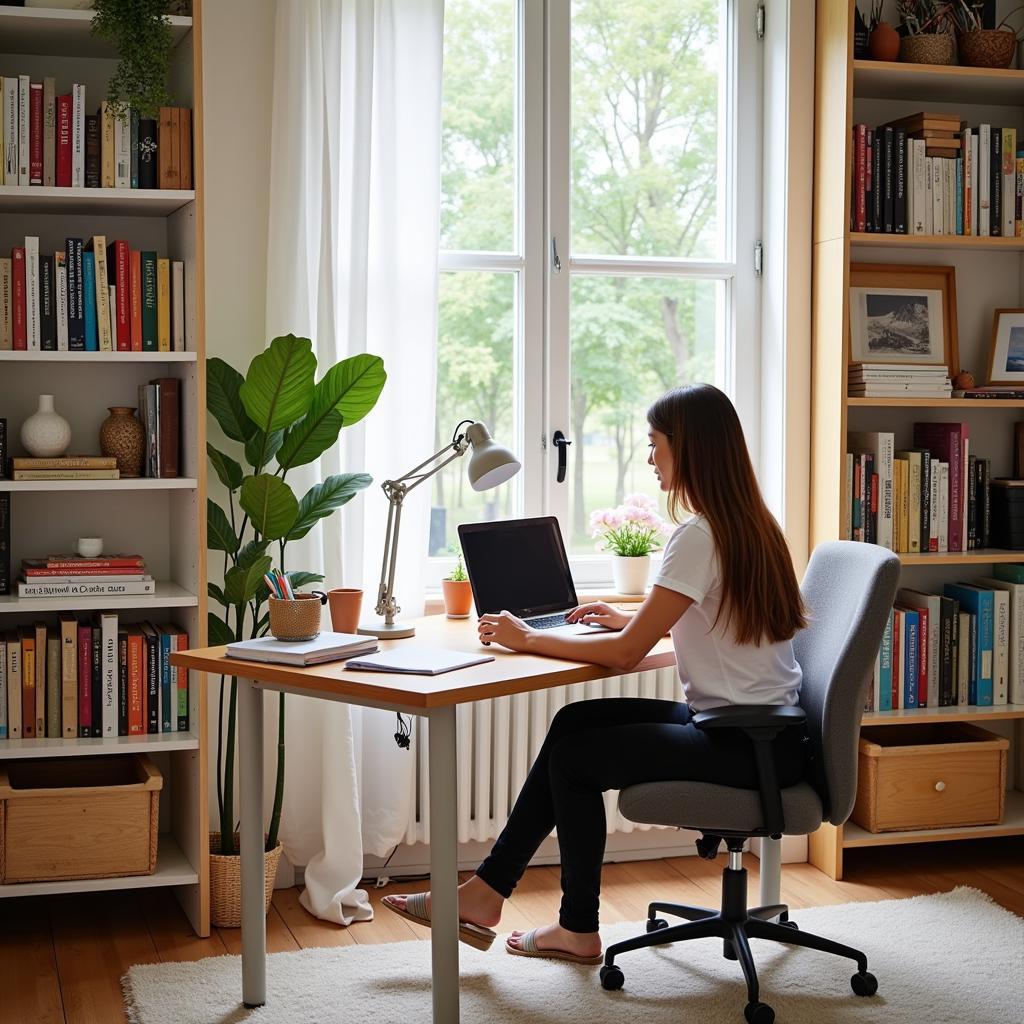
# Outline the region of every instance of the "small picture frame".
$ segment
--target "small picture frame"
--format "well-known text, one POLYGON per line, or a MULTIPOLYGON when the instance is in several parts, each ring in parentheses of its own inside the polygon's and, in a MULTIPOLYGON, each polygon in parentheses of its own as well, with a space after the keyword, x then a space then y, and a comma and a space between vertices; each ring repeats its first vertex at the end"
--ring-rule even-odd
POLYGON ((849 294, 850 310, 850 363, 883 363, 928 366, 945 366, 952 378, 959 370, 955 281, 955 268, 950 266, 874 264, 852 264, 850 270, 849 294))
POLYGON ((988 366, 988 384, 1017 384, 1024 388, 1024 308, 1003 308, 994 310, 994 315, 988 366))

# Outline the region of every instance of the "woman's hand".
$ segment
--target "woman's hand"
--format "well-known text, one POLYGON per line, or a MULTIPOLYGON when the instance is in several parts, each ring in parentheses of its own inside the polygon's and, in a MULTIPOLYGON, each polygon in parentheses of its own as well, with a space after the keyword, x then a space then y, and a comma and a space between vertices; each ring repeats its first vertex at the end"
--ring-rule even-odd
POLYGON ((506 611, 495 614, 482 615, 478 621, 478 635, 484 645, 497 643, 513 651, 526 651, 529 636, 536 632, 522 620, 506 611))
POLYGON ((566 623, 577 624, 598 625, 614 630, 622 630, 630 620, 632 616, 616 610, 604 602, 594 602, 579 606, 566 614, 566 623))

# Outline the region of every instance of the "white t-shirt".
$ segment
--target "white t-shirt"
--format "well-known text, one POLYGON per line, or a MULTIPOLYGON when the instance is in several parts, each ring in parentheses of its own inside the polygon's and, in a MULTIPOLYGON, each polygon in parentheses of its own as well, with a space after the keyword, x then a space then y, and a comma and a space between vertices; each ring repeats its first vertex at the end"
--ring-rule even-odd
POLYGON ((791 641, 740 645, 735 641, 732 629, 724 626, 725 616, 712 628, 720 607, 722 589, 717 555, 710 527, 703 516, 695 516, 676 530, 667 543, 660 571, 653 584, 691 597, 694 602, 671 628, 679 674, 687 701, 696 712, 725 705, 796 705, 803 673, 795 660, 791 641))

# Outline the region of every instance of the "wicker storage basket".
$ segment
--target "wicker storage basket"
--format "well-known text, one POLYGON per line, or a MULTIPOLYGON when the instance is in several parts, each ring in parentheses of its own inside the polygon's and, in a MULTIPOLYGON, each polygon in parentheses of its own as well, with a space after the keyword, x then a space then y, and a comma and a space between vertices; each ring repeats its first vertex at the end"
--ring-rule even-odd
MULTIPOLYGON (((240 856, 221 855, 221 833, 213 831, 210 835, 210 892, 211 924, 217 927, 241 927, 241 885, 240 856)), ((272 851, 265 852, 265 913, 269 912, 275 879, 283 847, 279 842, 272 851)), ((235 849, 239 848, 239 835, 235 832, 234 839, 235 849)))
POLYGON ((298 641, 314 639, 320 633, 321 613, 322 604, 319 594, 297 594, 294 600, 284 600, 269 596, 269 630, 276 639, 284 641, 298 641))
POLYGON ((158 842, 159 798, 163 777, 145 754, 134 754, 0 762, 0 883, 118 877, 151 874, 156 868, 158 842))
POLYGON ((1008 68, 1012 62, 1017 48, 1017 37, 1011 29, 980 29, 958 35, 958 49, 961 64, 975 67, 1008 68))
POLYGON ((1002 821, 1005 799, 1008 739, 967 723, 864 727, 859 742, 859 766, 856 802, 851 819, 871 833, 995 824, 1002 821))
POLYGON ((946 33, 922 33, 902 38, 900 48, 900 61, 905 62, 936 65, 951 65, 955 63, 955 49, 953 35, 946 33))

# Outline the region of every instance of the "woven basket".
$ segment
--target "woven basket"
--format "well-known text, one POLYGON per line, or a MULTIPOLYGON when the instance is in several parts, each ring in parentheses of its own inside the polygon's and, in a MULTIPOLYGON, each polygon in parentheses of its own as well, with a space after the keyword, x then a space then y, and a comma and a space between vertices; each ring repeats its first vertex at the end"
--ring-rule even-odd
POLYGON ((974 67, 1008 68, 1012 62, 1017 48, 1016 34, 1012 30, 998 29, 981 29, 958 35, 958 47, 961 64, 974 67))
POLYGON ((294 600, 284 600, 269 596, 269 630, 276 639, 284 641, 313 640, 320 633, 321 613, 322 604, 319 596, 312 594, 298 594, 294 600))
MULTIPOLYGON (((209 836, 210 846, 210 897, 211 923, 218 927, 241 927, 241 864, 239 855, 227 856, 219 853, 221 833, 212 831, 209 836)), ((283 848, 279 842, 273 850, 265 852, 265 913, 269 912, 272 897, 275 877, 283 848)), ((239 836, 236 832, 233 842, 237 850, 239 844, 239 836)))
POLYGON ((900 60, 904 62, 937 65, 952 65, 955 61, 955 50, 953 36, 947 33, 923 33, 905 37, 901 40, 900 53, 900 60))

